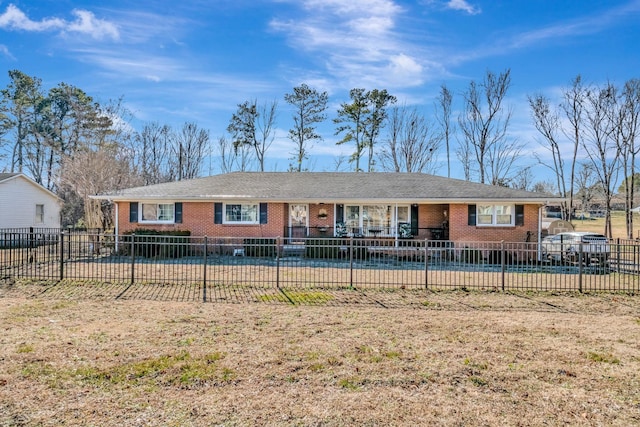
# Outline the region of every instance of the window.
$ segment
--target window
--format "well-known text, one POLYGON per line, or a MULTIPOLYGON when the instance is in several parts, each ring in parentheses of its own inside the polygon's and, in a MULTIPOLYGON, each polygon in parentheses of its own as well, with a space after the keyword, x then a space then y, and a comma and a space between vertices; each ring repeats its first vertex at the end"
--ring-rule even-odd
POLYGON ((35 218, 35 222, 40 224, 44 223, 44 205, 42 204, 36 204, 35 218))
POLYGON ((514 205, 477 205, 477 226, 510 226, 514 225, 514 205))
POLYGON ((391 221, 391 207, 386 205, 366 205, 362 207, 363 215, 363 225, 366 229, 375 228, 381 229, 385 227, 388 227, 391 221))
POLYGON ((258 223, 258 212, 259 212, 257 204, 225 204, 225 208, 224 223, 233 223, 256 224, 258 223))
POLYGON ((141 222, 160 222, 173 223, 175 219, 175 205, 172 203, 168 204, 150 203, 141 203, 141 222))
POLYGON ((398 206, 397 209, 397 222, 400 223, 408 223, 410 219, 409 212, 409 207, 407 206, 398 206))
MULTIPOLYGON (((344 218, 344 224, 347 228, 349 233, 362 233, 367 236, 371 233, 377 233, 376 235, 392 235, 396 232, 395 224, 405 223, 409 224, 411 220, 410 207, 407 205, 400 206, 386 205, 346 205, 343 212, 344 218)), ((336 222, 338 223, 342 221, 341 213, 338 209, 336 212, 336 222)))
POLYGON ((350 229, 359 228, 360 226, 360 216, 359 214, 360 210, 360 206, 346 206, 346 214, 345 223, 350 229))

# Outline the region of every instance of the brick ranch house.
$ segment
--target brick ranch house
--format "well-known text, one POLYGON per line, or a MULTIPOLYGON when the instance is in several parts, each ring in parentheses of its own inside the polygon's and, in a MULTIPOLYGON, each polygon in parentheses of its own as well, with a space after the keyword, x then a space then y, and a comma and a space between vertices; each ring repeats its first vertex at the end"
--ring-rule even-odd
POLYGON ((126 189, 92 197, 115 202, 116 234, 133 232, 137 229, 152 229, 160 231, 184 230, 195 236, 224 237, 368 237, 398 239, 426 239, 460 241, 505 241, 514 242, 535 241, 539 238, 542 206, 559 200, 548 195, 418 173, 234 172, 202 178, 126 189))

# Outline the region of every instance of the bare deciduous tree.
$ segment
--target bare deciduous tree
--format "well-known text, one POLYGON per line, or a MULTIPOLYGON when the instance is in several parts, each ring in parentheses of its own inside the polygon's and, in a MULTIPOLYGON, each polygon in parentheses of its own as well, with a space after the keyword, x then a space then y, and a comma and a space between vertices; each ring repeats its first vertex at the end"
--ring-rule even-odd
POLYGON ((442 134, 445 144, 447 163, 447 177, 451 177, 450 150, 450 141, 451 135, 454 131, 454 127, 451 125, 452 105, 453 96, 449 89, 443 83, 441 86, 440 93, 437 99, 436 106, 436 117, 442 129, 442 134))
POLYGON ((91 199, 88 196, 143 184, 131 165, 131 159, 122 155, 123 151, 115 147, 109 147, 96 150, 88 149, 78 151, 72 156, 67 156, 63 159, 64 165, 61 175, 61 186, 70 190, 79 196, 83 203, 84 225, 89 228, 97 228, 108 229, 113 227, 113 220, 112 205, 106 201, 91 199))
POLYGON ((587 89, 583 86, 581 76, 579 75, 573 79, 569 88, 563 91, 563 101, 561 104, 561 108, 564 112, 569 124, 569 129, 562 128, 565 135, 571 142, 572 152, 570 163, 569 188, 568 195, 569 199, 568 208, 569 212, 572 212, 574 207, 574 200, 577 162, 578 149, 582 144, 582 130, 585 99, 587 94, 587 89))
POLYGON ((137 145, 136 150, 138 154, 138 169, 143 181, 144 185, 150 185, 170 181, 172 174, 169 169, 169 159, 170 149, 173 139, 171 129, 168 125, 161 125, 155 121, 144 125, 142 131, 136 135, 135 141, 137 145))
POLYGON ((479 182, 495 184, 506 179, 510 169, 508 165, 512 164, 514 159, 508 159, 519 152, 516 142, 507 142, 507 131, 512 114, 510 108, 504 108, 503 103, 511 83, 510 70, 506 71, 497 75, 489 70, 481 83, 471 82, 468 89, 463 93, 464 103, 464 111, 460 116, 458 122, 464 138, 473 151, 478 166, 479 182), (504 155, 501 150, 506 147, 510 149, 504 155))
POLYGON ((174 142, 172 147, 171 170, 175 175, 174 180, 191 179, 199 177, 203 164, 204 156, 207 151, 209 140, 209 132, 203 129, 199 129, 196 124, 187 122, 183 126, 180 132, 176 133, 174 138, 174 142))
POLYGON ((604 233, 607 237, 612 238, 611 221, 611 203, 614 193, 613 186, 616 180, 619 167, 620 150, 615 140, 617 108, 617 91, 614 85, 610 83, 601 88, 594 88, 587 93, 586 100, 586 116, 585 139, 582 144, 592 164, 599 183, 602 188, 605 206, 605 226, 604 233))
MULTIPOLYGON (((534 125, 544 140, 539 144, 551 154, 551 164, 536 155, 538 159, 539 163, 549 168, 552 172, 555 179, 555 184, 556 190, 561 197, 565 198, 569 196, 567 186, 567 181, 565 177, 565 163, 558 133, 561 131, 560 126, 560 121, 558 112, 550 107, 550 101, 542 94, 527 97, 528 98, 534 125)), ((572 206, 565 202, 561 202, 561 208, 562 220, 571 221, 572 206)))
POLYGON ((589 163, 581 163, 575 177, 576 196, 580 201, 582 214, 589 211, 591 206, 591 203, 595 195, 595 187, 597 180, 595 176, 593 165, 589 163))
POLYGON ((631 210, 634 206, 635 191, 634 178, 636 174, 635 169, 636 156, 639 154, 640 146, 636 140, 638 137, 640 122, 640 80, 636 79, 631 79, 625 83, 624 87, 621 94, 620 105, 616 119, 616 139, 620 151, 620 155, 624 177, 625 209, 625 218, 627 237, 633 239, 633 213, 631 210))
POLYGON ((435 157, 442 141, 442 135, 434 129, 424 116, 415 109, 403 106, 392 108, 387 121, 388 136, 383 146, 379 156, 381 164, 384 170, 398 172, 419 172, 432 173, 436 171, 435 157))

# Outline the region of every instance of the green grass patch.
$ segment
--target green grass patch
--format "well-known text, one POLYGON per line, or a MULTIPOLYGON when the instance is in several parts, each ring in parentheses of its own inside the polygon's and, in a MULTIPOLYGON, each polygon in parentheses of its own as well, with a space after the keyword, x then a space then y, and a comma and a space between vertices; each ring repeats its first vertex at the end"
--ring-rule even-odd
POLYGON ((325 304, 334 299, 334 295, 319 291, 295 291, 283 290, 279 293, 271 294, 266 294, 259 296, 259 300, 263 302, 277 302, 299 304, 314 304, 318 305, 325 304))
POLYGON ((474 369, 481 370, 486 370, 489 366, 485 363, 473 361, 473 360, 469 358, 465 358, 463 362, 465 366, 467 366, 474 369))
POLYGON ((588 352, 587 358, 592 361, 602 363, 619 364, 620 360, 612 354, 610 353, 588 352))
POLYGON ((473 384, 478 387, 483 387, 488 385, 487 381, 481 377, 477 376, 471 376, 470 378, 469 376, 469 381, 473 384))
POLYGON ((29 378, 40 380, 51 386, 58 386, 66 381, 79 381, 97 386, 118 385, 126 387, 137 386, 155 387, 160 386, 175 386, 183 388, 190 388, 206 384, 218 384, 233 381, 237 376, 234 370, 219 366, 218 362, 224 359, 224 354, 216 352, 199 357, 192 357, 188 352, 184 351, 173 355, 164 355, 154 358, 131 362, 106 368, 100 368, 92 366, 84 366, 69 370, 53 368, 50 364, 33 363, 26 365, 22 371, 22 375, 29 378))
POLYGON ((339 379, 337 383, 339 387, 349 390, 354 391, 359 390, 364 385, 364 381, 362 378, 356 377, 351 377, 347 378, 343 378, 339 379))
POLYGON ((30 344, 23 343, 19 345, 18 346, 16 350, 17 353, 30 353, 34 351, 34 346, 30 344))

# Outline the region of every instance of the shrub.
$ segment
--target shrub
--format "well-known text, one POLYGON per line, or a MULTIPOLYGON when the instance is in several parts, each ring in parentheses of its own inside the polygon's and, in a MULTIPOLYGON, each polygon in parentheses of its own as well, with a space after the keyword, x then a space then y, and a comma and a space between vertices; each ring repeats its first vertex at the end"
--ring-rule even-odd
POLYGON ((162 231, 143 229, 138 229, 131 232, 125 233, 122 239, 121 254, 130 256, 131 240, 135 234, 135 242, 134 247, 135 251, 135 255, 147 258, 178 258, 193 255, 193 249, 189 239, 190 231, 182 231, 178 230, 166 231, 162 231))

